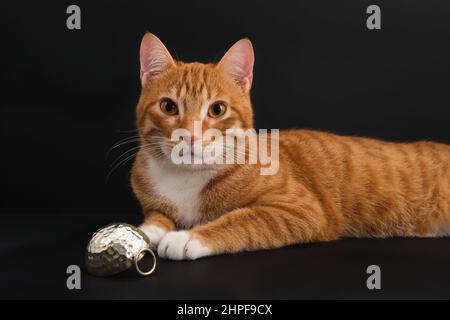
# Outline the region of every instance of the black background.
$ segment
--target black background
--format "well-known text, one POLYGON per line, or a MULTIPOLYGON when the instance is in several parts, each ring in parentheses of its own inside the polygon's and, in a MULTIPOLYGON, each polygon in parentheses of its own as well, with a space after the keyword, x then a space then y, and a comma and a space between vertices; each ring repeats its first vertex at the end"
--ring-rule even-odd
MULTIPOLYGON (((370 136, 397 141, 432 140, 450 143, 450 96, 449 91, 450 61, 450 3, 443 0, 373 1, 359 0, 197 1, 3 1, 1 7, 1 63, 2 95, 0 100, 1 164, 2 168, 0 206, 2 218, 14 217, 11 224, 4 224, 3 235, 17 245, 20 241, 20 226, 46 221, 45 236, 51 236, 52 216, 64 217, 66 227, 86 216, 99 216, 102 224, 116 217, 129 221, 139 221, 140 210, 129 186, 130 161, 108 175, 114 160, 136 143, 107 151, 114 143, 133 134, 135 105, 140 94, 138 46, 145 31, 152 31, 164 42, 175 58, 185 61, 216 62, 233 43, 243 37, 248 37, 253 41, 256 58, 252 96, 258 128, 311 128, 343 134, 370 136), (82 14, 82 30, 67 30, 66 25, 66 8, 71 4, 80 5, 82 14), (366 29, 366 7, 372 4, 381 6, 382 30, 366 29)), ((92 230, 83 232, 82 240, 92 230)))
POLYGON ((140 92, 138 50, 143 33, 148 30, 158 35, 176 58, 187 61, 217 61, 233 42, 248 36, 254 43, 256 58, 252 96, 255 110, 257 128, 312 128, 344 134, 361 135, 404 141, 426 139, 450 142, 449 118, 450 110, 449 78, 450 58, 450 6, 444 1, 377 1, 382 9, 382 29, 371 31, 366 28, 366 8, 374 1, 330 1, 318 0, 296 1, 147 1, 71 1, 7 2, 1 19, 3 26, 1 67, 3 82, 0 117, 3 171, 1 212, 16 213, 135 213, 139 211, 129 187, 130 161, 107 177, 111 163, 132 145, 114 149, 107 158, 107 150, 117 141, 133 134, 125 131, 134 129, 134 109, 140 92), (66 29, 66 7, 76 2, 82 9, 82 30, 66 29))

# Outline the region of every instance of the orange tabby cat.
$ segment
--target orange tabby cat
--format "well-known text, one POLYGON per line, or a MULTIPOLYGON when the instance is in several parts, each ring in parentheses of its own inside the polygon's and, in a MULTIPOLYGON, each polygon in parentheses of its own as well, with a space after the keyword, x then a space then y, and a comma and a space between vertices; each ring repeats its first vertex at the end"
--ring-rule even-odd
POLYGON ((159 39, 148 32, 143 38, 140 51, 142 92, 137 107, 137 123, 141 144, 132 171, 132 187, 143 208, 145 219, 140 228, 148 235, 159 256, 170 259, 192 259, 215 254, 274 248, 299 243, 334 240, 343 237, 442 236, 450 233, 450 146, 429 142, 405 143, 393 143, 358 137, 345 137, 327 133, 304 130, 282 131, 279 136, 279 171, 273 175, 260 175, 261 164, 219 165, 176 165, 171 161, 170 151, 174 144, 170 136, 174 129, 183 128, 193 132, 193 121, 201 121, 202 129, 215 128, 223 132, 228 128, 253 128, 250 94, 254 57, 251 42, 246 39, 238 41, 217 64, 185 63, 174 60, 159 39))

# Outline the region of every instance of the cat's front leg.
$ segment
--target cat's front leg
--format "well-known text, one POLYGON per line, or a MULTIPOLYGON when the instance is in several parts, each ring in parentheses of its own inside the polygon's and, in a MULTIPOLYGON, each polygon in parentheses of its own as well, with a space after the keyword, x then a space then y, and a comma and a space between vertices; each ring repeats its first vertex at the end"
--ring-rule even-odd
POLYGON ((198 258, 217 254, 266 249, 283 247, 290 244, 330 240, 337 238, 332 228, 328 228, 325 217, 319 208, 315 209, 311 206, 302 206, 281 208, 277 207, 260 206, 240 209, 231 212, 204 225, 197 226, 190 230, 169 232, 164 236, 158 247, 158 255, 163 258, 175 260, 194 260, 198 258))
POLYGON ((162 238, 169 232, 175 229, 175 225, 172 220, 162 213, 156 211, 152 211, 145 214, 144 222, 138 228, 145 233, 148 237, 150 241, 151 245, 151 249, 156 250, 162 238))
POLYGON ((208 256, 214 254, 211 248, 205 245, 201 240, 194 237, 195 234, 190 230, 185 230, 181 231, 176 231, 168 232, 163 238, 160 242, 158 246, 158 257, 174 260, 194 260, 198 258, 208 256))

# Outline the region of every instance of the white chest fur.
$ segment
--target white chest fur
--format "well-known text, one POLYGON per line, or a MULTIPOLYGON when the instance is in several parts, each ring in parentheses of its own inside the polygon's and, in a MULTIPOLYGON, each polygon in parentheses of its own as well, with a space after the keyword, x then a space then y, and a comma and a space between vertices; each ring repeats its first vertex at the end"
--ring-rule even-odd
POLYGON ((148 170, 152 183, 155 192, 169 201, 177 210, 177 214, 180 223, 187 227, 191 227, 197 223, 199 216, 200 201, 199 197, 200 193, 206 185, 215 175, 215 171, 191 170, 185 168, 176 166, 164 160, 159 160, 150 158, 148 162, 148 170))

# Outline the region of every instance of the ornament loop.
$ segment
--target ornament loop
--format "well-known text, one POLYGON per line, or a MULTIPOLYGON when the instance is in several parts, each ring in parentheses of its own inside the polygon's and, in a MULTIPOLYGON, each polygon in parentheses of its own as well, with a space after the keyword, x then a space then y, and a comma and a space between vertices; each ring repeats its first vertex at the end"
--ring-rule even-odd
POLYGON ((144 276, 147 276, 154 272, 154 271, 156 267, 156 256, 152 250, 148 248, 143 248, 145 249, 140 250, 138 254, 134 257, 134 261, 135 267, 138 273, 144 276), (153 261, 153 265, 150 270, 149 270, 145 272, 141 270, 138 264, 140 260, 144 257, 146 253, 150 253, 152 257, 153 261))

